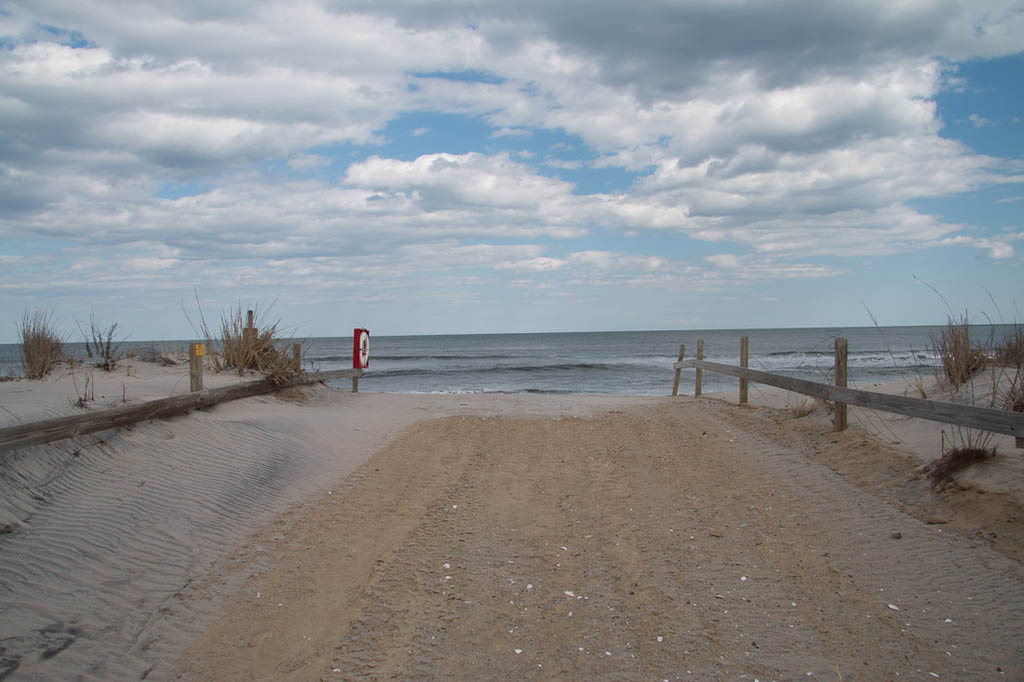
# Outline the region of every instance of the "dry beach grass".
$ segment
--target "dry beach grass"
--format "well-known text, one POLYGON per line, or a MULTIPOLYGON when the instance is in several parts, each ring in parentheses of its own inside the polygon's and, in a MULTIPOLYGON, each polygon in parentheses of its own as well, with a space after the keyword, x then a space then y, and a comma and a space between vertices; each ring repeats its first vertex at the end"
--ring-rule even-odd
POLYGON ((220 317, 219 335, 215 335, 210 329, 200 307, 199 318, 199 329, 207 344, 210 353, 208 357, 214 371, 232 370, 240 376, 250 371, 259 373, 280 385, 302 370, 291 357, 281 349, 282 333, 280 320, 270 321, 267 316, 274 305, 269 306, 268 311, 261 311, 258 305, 245 311, 240 303, 220 317))
POLYGON ((32 312, 25 311, 19 326, 19 342, 21 346, 24 377, 31 379, 42 379, 54 369, 64 358, 63 339, 55 327, 52 312, 37 310, 32 312))

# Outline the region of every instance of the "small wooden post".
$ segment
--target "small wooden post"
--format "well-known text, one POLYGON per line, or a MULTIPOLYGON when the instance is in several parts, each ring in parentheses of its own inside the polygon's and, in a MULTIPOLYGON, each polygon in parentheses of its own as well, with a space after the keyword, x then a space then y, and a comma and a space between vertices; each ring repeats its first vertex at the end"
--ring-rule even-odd
POLYGON ((1020 449, 1024 448, 1024 437, 1020 436, 1016 436, 1015 439, 1015 446, 1020 449))
MULTIPOLYGON (((835 386, 840 387, 847 387, 847 381, 848 377, 847 370, 847 354, 848 347, 846 338, 838 337, 835 340, 835 366, 834 370, 835 378, 835 386)), ((844 431, 847 427, 847 404, 836 401, 834 404, 835 411, 834 422, 834 427, 835 431, 844 431)))
POLYGON ((255 310, 247 310, 247 319, 246 326, 243 330, 243 341, 248 344, 256 334, 255 323, 255 310))
MULTIPOLYGON (((747 336, 742 336, 740 340, 740 367, 744 368, 748 368, 749 354, 748 356, 749 346, 749 340, 747 336)), ((740 377, 739 384, 739 405, 747 404, 748 400, 748 380, 740 377)))
MULTIPOLYGON (((677 396, 680 382, 681 369, 676 369, 675 374, 673 387, 672 392, 673 397, 677 396)), ((685 350, 685 344, 681 344, 679 349, 678 360, 680 363, 683 359, 685 350)))
MULTIPOLYGON (((702 391, 702 369, 698 367, 696 370, 695 389, 695 393, 694 394, 695 398, 699 398, 702 391)), ((703 355, 704 343, 703 339, 698 339, 697 344, 696 358, 698 362, 703 361, 703 355)))
POLYGON ((358 375, 352 376, 352 393, 359 393, 359 379, 358 375))
POLYGON ((294 365, 296 371, 301 371, 302 367, 302 351, 301 344, 295 343, 292 347, 292 353, 294 365))
POLYGON ((190 379, 190 391, 194 392, 203 390, 203 369, 202 358, 205 353, 205 348, 202 344, 194 343, 190 345, 189 355, 190 379))

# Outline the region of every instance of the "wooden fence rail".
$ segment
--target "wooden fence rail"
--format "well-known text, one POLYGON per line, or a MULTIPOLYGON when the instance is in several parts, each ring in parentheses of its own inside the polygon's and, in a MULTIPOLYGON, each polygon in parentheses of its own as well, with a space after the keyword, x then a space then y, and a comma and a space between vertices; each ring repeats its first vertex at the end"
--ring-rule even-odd
POLYGON ((183 394, 126 407, 105 410, 0 428, 0 450, 39 444, 119 427, 150 419, 169 417, 232 400, 268 393, 290 387, 349 377, 356 381, 364 370, 352 369, 301 374, 292 380, 280 385, 265 379, 183 394))
POLYGON ((679 361, 674 365, 674 369, 696 368, 698 372, 708 370, 836 402, 997 433, 1014 436, 1018 447, 1024 443, 1024 413, 954 404, 860 390, 818 383, 746 368, 694 359, 679 361))

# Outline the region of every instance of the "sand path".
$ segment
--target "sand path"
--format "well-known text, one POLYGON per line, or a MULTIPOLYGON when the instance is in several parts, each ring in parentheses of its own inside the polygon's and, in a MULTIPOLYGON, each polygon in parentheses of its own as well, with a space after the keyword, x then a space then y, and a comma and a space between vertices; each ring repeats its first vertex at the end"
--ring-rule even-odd
MULTIPOLYGON (((186 680, 450 680, 563 679, 585 680, 748 679, 771 680, 1024 679, 1024 579, 1014 540, 1001 544, 925 521, 934 508, 906 503, 913 487, 921 498, 932 493, 906 476, 897 455, 864 459, 868 466, 889 462, 874 475, 853 476, 827 460, 833 450, 851 458, 885 449, 856 430, 833 436, 819 426, 782 429, 769 417, 709 401, 679 399, 576 418, 496 418, 451 416, 414 425, 331 491, 279 518, 217 567, 207 587, 197 586, 193 599, 224 593, 222 584, 239 585, 225 614, 186 650, 175 677, 186 680), (895 477, 904 492, 875 483, 895 477)), ((996 516, 1020 512, 1012 507, 996 507, 996 516)), ((958 507, 951 501, 943 512, 955 518, 958 507)), ((975 530, 984 536, 994 518, 975 530)))
MULTIPOLYGON (((144 422, 131 428, 0 453, 0 528, 14 530, 0 534, 0 680, 165 680, 182 648, 220 612, 222 597, 238 587, 227 577, 219 578, 200 600, 195 598, 216 561, 287 509, 334 486, 412 423, 453 414, 585 414, 623 404, 643 404, 645 399, 587 396, 431 396, 358 394, 319 388, 227 403, 180 418, 144 422)), ((1 422, 13 423, 82 411, 73 404, 75 382, 70 374, 46 382, 0 382, 1 422)), ((180 367, 163 368, 143 363, 115 373, 89 371, 99 408, 119 405, 125 392, 129 400, 152 399, 188 389, 180 367)), ((222 383, 239 380, 219 374, 211 379, 222 383)))

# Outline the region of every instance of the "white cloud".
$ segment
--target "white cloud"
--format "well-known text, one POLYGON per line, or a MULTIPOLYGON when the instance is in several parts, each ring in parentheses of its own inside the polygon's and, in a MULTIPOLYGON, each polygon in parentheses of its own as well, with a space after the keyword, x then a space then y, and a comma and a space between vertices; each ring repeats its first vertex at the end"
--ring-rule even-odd
POLYGON ((1013 258, 1016 254, 1014 247, 1009 244, 996 242, 989 245, 990 254, 993 259, 1006 259, 1013 258))
POLYGON ((668 159, 638 185, 648 200, 679 207, 687 212, 684 226, 694 237, 711 241, 732 240, 747 244, 761 251, 845 255, 900 252, 923 247, 959 228, 908 208, 906 202, 918 197, 950 195, 970 190, 985 182, 999 182, 1016 176, 998 176, 999 160, 967 154, 958 142, 927 136, 917 136, 900 139, 864 140, 848 146, 811 153, 774 151, 764 147, 746 146, 730 157, 711 157, 689 166, 668 159))
MULTIPOLYGON (((721 268, 764 279, 827 277, 841 271, 806 259, 905 253, 959 243, 1006 261, 1016 256, 1012 236, 986 237, 913 208, 915 199, 955 195, 1022 179, 1021 165, 980 155, 943 135, 935 100, 940 91, 967 86, 950 61, 1019 53, 1024 17, 1016 2, 871 2, 593 3, 580 0, 484 5, 440 1, 427 6, 395 0, 346 4, 342 10, 322 2, 229 4, 33 0, 0 12, 0 33, 10 47, 0 53, 0 238, 73 245, 80 258, 54 253, 6 263, 42 286, 67 264, 110 289, 149 275, 171 289, 209 273, 220 282, 252 286, 267 274, 246 261, 272 263, 272 272, 323 288, 359 275, 396 285, 402 267, 477 268, 539 273, 584 282, 646 286, 715 285, 721 268), (418 112, 470 116, 494 129, 476 151, 415 156, 381 151, 391 121, 418 112), (620 253, 598 239, 609 232, 641 238, 651 231, 725 245, 699 266, 651 253, 620 253), (637 181, 626 189, 598 193, 546 175, 552 168, 588 170, 592 167, 633 171, 637 181), (283 163, 299 173, 328 168, 341 157, 348 165, 342 176, 299 181, 262 170, 283 163), (569 158, 546 158, 544 151, 493 152, 520 136, 569 158), (69 33, 43 31, 43 25, 80 30, 85 46, 69 33), (535 244, 561 240, 557 258, 535 244), (110 249, 119 255, 118 268, 103 266, 110 249), (173 187, 202 188, 176 200, 173 187), (482 78, 436 77, 481 72, 482 78)), ((976 127, 992 123, 980 111, 967 119, 976 127)), ((433 126, 410 131, 426 140, 433 126)))
POLYGON ((642 255, 608 251, 589 250, 570 253, 562 258, 556 258, 544 256, 502 263, 495 266, 500 270, 511 270, 521 272, 570 272, 577 276, 584 275, 593 276, 596 272, 601 275, 615 273, 620 275, 624 273, 666 271, 682 267, 677 263, 672 263, 664 258, 642 255))
POLYGON ((968 119, 973 126, 977 128, 988 127, 992 127, 996 125, 994 122, 976 113, 973 113, 968 116, 968 119))
POLYGON ((568 184, 539 176, 527 166, 512 160, 508 154, 488 156, 475 152, 462 155, 446 154, 423 155, 409 162, 373 156, 348 168, 344 181, 347 185, 381 191, 416 193, 426 203, 436 200, 452 201, 456 204, 471 204, 510 208, 534 207, 539 201, 564 197, 572 189, 568 184))
POLYGON ((511 229, 518 225, 532 233, 545 233, 561 238, 581 237, 589 232, 583 225, 590 222, 618 227, 666 228, 683 226, 686 214, 678 208, 623 194, 576 194, 572 183, 541 175, 533 168, 515 160, 507 153, 492 155, 471 152, 466 154, 428 154, 407 162, 373 156, 348 168, 343 181, 345 185, 371 192, 377 201, 411 205, 422 212, 422 221, 435 221, 434 213, 443 213, 453 219, 453 228, 460 223, 455 218, 474 216, 480 229, 498 228, 511 229))
POLYGON ((593 268, 599 270, 644 270, 651 271, 660 269, 666 266, 666 262, 663 258, 648 256, 639 256, 631 254, 625 254, 608 251, 590 250, 573 253, 568 256, 569 263, 578 267, 587 268, 593 268))
POLYGON ((326 166, 330 164, 330 158, 317 154, 293 154, 288 161, 288 165, 295 170, 304 171, 312 170, 326 166))
POLYGON ((734 269, 739 267, 740 263, 739 257, 733 254, 716 254, 705 257, 705 260, 723 269, 734 269))
POLYGON ((165 270, 169 268, 174 267, 178 264, 178 260, 171 258, 163 258, 140 257, 127 259, 124 263, 125 269, 143 272, 148 272, 165 270))
POLYGON ((502 127, 490 134, 491 139, 514 136, 512 137, 527 137, 531 135, 531 131, 521 128, 502 127))
POLYGON ((957 235, 938 242, 942 245, 968 246, 988 251, 988 256, 994 260, 1007 260, 1016 257, 1016 250, 1010 242, 1024 240, 1024 232, 1002 234, 993 238, 981 238, 965 235, 957 235))
POLYGON ((537 257, 531 259, 507 262, 499 264, 495 267, 504 270, 547 272, 564 269, 568 264, 568 260, 546 257, 537 257))
POLYGON ((551 158, 546 158, 543 165, 554 168, 570 170, 574 170, 582 168, 584 164, 579 160, 563 160, 551 158))

